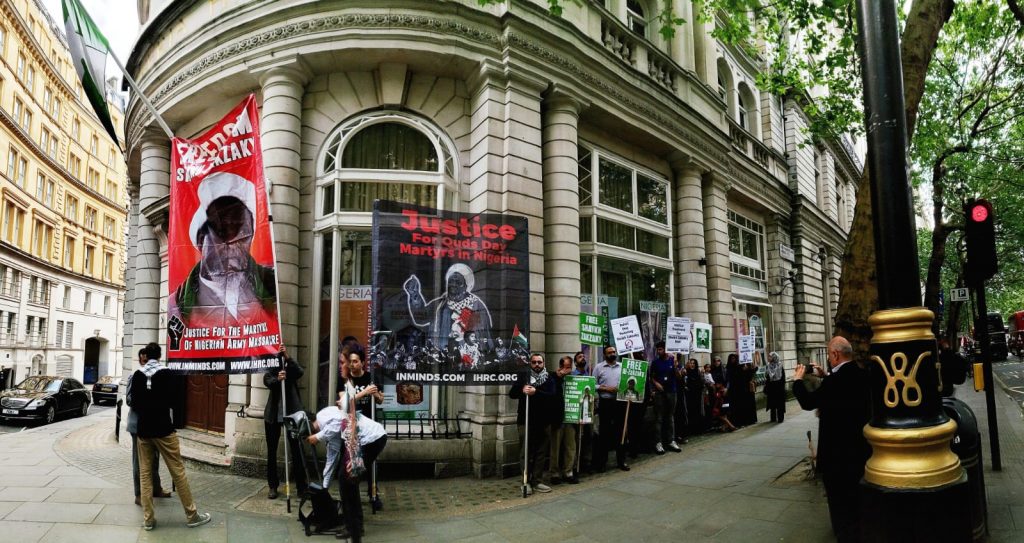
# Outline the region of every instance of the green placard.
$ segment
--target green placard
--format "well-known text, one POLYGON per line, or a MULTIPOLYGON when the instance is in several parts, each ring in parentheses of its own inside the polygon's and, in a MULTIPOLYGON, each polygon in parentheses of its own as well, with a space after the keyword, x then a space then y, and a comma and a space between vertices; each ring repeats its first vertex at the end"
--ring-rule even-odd
POLYGON ((604 345, 605 316, 595 314, 579 313, 579 332, 581 344, 598 345, 604 345))
POLYGON ((564 406, 564 423, 579 424, 588 424, 592 423, 595 402, 597 397, 596 388, 596 378, 591 376, 582 376, 566 375, 564 379, 563 388, 564 406))
POLYGON ((628 358, 621 359, 622 367, 620 379, 617 394, 617 400, 622 401, 629 401, 642 403, 644 399, 649 362, 641 360, 636 360, 628 358))

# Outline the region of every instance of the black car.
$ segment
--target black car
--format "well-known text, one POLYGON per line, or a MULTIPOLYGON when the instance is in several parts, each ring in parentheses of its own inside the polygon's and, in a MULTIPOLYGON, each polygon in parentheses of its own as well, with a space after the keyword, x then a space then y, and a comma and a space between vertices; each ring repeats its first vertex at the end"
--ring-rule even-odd
POLYGON ((71 412, 76 416, 83 416, 87 414, 91 401, 89 391, 78 381, 72 378, 47 376, 30 376, 12 389, 0 392, 0 421, 8 419, 38 420, 47 423, 53 422, 58 414, 71 412))
POLYGON ((98 405, 103 401, 109 401, 112 406, 116 403, 119 389, 119 381, 117 377, 113 376, 103 376, 92 386, 92 399, 94 403, 98 405))

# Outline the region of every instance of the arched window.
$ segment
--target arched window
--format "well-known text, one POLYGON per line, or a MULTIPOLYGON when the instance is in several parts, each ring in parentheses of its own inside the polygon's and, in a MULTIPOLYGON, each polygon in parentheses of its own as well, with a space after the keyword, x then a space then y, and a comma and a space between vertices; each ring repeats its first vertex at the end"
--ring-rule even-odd
POLYGON ((627 25, 633 32, 643 37, 647 38, 647 23, 646 14, 643 5, 637 0, 627 0, 626 4, 627 16, 627 25))
POLYGON ((370 212, 375 199, 385 199, 432 207, 443 207, 445 187, 451 192, 455 189, 455 157, 452 144, 447 137, 432 125, 417 117, 394 111, 382 111, 352 119, 340 125, 328 139, 320 159, 318 171, 319 201, 319 216, 323 218, 339 212, 370 212))
POLYGON ((739 92, 737 98, 737 109, 738 117, 737 121, 742 128, 749 131, 748 120, 748 114, 745 93, 739 92))

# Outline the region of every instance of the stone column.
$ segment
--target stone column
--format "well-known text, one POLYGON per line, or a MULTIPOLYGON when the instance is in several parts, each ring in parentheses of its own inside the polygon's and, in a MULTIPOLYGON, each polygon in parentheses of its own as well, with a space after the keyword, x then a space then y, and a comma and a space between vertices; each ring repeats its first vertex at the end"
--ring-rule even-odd
POLYGON ((765 232, 767 248, 767 268, 769 280, 768 288, 772 298, 772 315, 775 332, 774 337, 776 341, 772 348, 778 353, 785 368, 789 369, 795 366, 798 360, 793 305, 796 285, 801 279, 799 271, 793 262, 782 257, 780 245, 784 244, 792 249, 792 245, 789 234, 789 218, 781 214, 774 214, 765 226, 765 232), (794 273, 791 280, 790 272, 794 273))
POLYGON ((170 168, 170 142, 163 134, 148 133, 141 142, 140 182, 137 227, 137 241, 133 258, 135 266, 135 288, 133 308, 133 352, 151 342, 165 343, 166 337, 160 325, 161 319, 160 300, 163 295, 161 288, 161 250, 157 230, 160 225, 156 223, 159 208, 167 205, 169 196, 170 168))
POLYGON ((700 168, 692 162, 682 161, 672 164, 675 177, 675 200, 674 205, 676 228, 676 286, 678 314, 700 322, 708 322, 708 283, 705 264, 699 262, 705 258, 706 249, 704 227, 704 212, 702 200, 702 181, 700 168))
MULTIPOLYGON (((302 97, 311 73, 302 60, 295 56, 252 70, 258 74, 262 90, 261 138, 265 176, 270 185, 270 211, 274 236, 277 270, 278 292, 282 340, 290 347, 293 355, 297 355, 299 309, 298 300, 299 224, 302 97)), ((268 394, 260 379, 252 379, 249 406, 253 414, 260 413, 266 404, 268 394)))
MULTIPOLYGON (((542 173, 541 92, 547 86, 544 82, 506 76, 521 71, 486 60, 469 84, 471 91, 471 124, 470 177, 465 190, 468 211, 508 213, 527 217, 529 234, 530 346, 532 351, 545 352, 545 312, 544 209, 542 173)), ((519 443, 516 426, 516 403, 508 398, 505 387, 465 387, 466 413, 472 421, 472 462, 474 474, 481 477, 496 474, 511 475, 518 469, 519 443)), ((579 307, 578 294, 573 307, 579 307)))
POLYGON ((696 21, 697 15, 703 7, 699 0, 695 0, 691 3, 694 23, 693 32, 695 71, 700 79, 717 91, 718 87, 718 80, 717 62, 718 54, 717 43, 712 34, 715 25, 713 20, 701 23, 696 21))
POLYGON ((713 352, 718 355, 736 352, 735 335, 731 290, 727 205, 729 187, 720 174, 712 173, 704 180, 702 189, 705 247, 707 263, 707 286, 709 319, 713 327, 713 352))
POLYGON ((560 356, 576 352, 579 348, 578 322, 580 291, 579 204, 578 150, 577 143, 580 102, 560 92, 551 92, 543 104, 542 127, 544 242, 544 288, 547 359, 552 363, 560 356))
POLYGON ((128 237, 126 249, 128 263, 125 274, 125 287, 123 313, 122 360, 122 374, 128 376, 136 367, 137 354, 138 349, 134 342, 134 311, 136 287, 136 257, 139 238, 138 234, 140 209, 139 202, 139 188, 137 183, 129 182, 129 219, 128 237))
POLYGON ((671 39, 670 52, 674 61, 685 69, 695 71, 694 46, 694 27, 697 23, 694 18, 692 2, 688 0, 672 0, 672 6, 676 17, 682 18, 686 22, 675 29, 675 36, 671 39))

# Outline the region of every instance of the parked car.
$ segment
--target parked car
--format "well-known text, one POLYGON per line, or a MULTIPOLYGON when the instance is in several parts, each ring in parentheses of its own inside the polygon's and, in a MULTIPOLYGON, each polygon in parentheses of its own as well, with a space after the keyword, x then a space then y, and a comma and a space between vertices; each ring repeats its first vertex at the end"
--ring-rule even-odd
POLYGON ((48 376, 32 376, 25 379, 13 388, 0 393, 0 421, 8 419, 37 420, 46 423, 53 422, 60 413, 71 413, 75 416, 85 416, 91 403, 90 393, 80 382, 73 378, 48 376))
POLYGON ((114 376, 103 376, 92 386, 92 400, 97 406, 103 401, 109 401, 111 405, 115 404, 117 400, 120 383, 118 377, 114 376))

